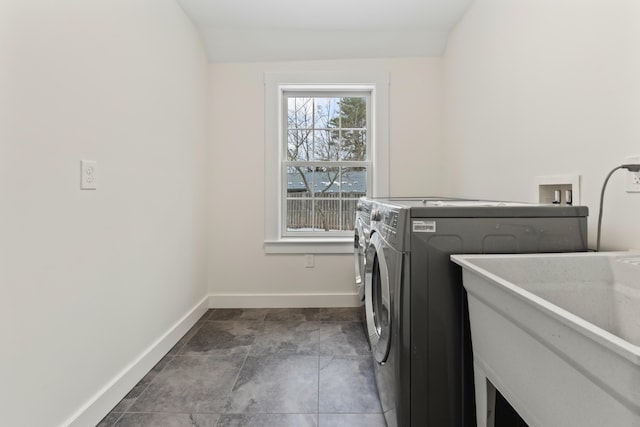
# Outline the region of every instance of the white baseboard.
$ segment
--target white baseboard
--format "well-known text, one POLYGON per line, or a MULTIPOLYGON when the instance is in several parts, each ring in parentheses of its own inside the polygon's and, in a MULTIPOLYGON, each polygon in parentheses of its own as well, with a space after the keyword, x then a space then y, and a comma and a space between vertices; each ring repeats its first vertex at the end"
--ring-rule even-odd
POLYGON ((333 294, 211 294, 203 299, 136 358, 131 364, 127 366, 61 425, 63 426, 82 427, 98 424, 103 417, 110 412, 131 389, 147 374, 205 313, 210 308, 293 308, 316 307, 356 307, 360 305, 357 293, 335 293, 333 294))
POLYGON ((357 307, 361 305, 359 301, 356 293, 309 294, 219 294, 214 293, 209 296, 209 308, 293 308, 316 307, 357 307))
POLYGON ((100 421, 168 352, 204 314, 209 309, 210 297, 205 297, 167 331, 136 358, 130 365, 126 367, 98 392, 93 396, 63 424, 64 426, 83 427, 97 425, 100 421))

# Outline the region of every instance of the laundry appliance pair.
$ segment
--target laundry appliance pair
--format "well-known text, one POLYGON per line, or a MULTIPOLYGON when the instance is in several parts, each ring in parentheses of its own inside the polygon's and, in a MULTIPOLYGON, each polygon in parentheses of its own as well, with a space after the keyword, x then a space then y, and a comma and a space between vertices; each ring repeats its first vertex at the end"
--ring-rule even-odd
POLYGON ((364 290, 365 325, 374 361, 376 382, 385 418, 389 427, 471 427, 476 425, 471 341, 466 297, 459 267, 449 261, 452 254, 563 252, 585 251, 587 247, 587 208, 580 206, 561 206, 427 197, 413 198, 361 199, 357 216, 362 221, 355 235, 356 279, 360 294, 364 290))

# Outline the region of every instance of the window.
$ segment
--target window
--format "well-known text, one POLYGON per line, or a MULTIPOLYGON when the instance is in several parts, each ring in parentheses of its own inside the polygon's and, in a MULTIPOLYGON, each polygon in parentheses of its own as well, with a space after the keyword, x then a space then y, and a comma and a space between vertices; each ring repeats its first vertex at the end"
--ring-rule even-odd
POLYGON ((266 74, 265 81, 265 163, 266 217, 265 248, 267 252, 286 253, 351 253, 356 202, 360 196, 386 195, 388 186, 388 75, 384 73, 305 73, 283 74, 266 74))
POLYGON ((369 168, 368 129, 371 91, 339 92, 302 92, 289 90, 283 93, 284 121, 282 125, 287 131, 283 132, 284 156, 282 169, 286 179, 282 195, 283 205, 283 236, 351 236, 354 227, 355 209, 358 198, 366 195, 369 168))

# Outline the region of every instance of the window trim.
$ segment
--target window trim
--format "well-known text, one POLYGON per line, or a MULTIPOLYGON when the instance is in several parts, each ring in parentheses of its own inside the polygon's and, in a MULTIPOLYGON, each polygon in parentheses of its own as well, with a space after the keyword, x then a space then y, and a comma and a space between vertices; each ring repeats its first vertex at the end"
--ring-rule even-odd
POLYGON ((372 135, 369 158, 372 180, 367 183, 371 196, 378 197, 387 196, 389 191, 389 73, 376 71, 349 71, 345 72, 269 72, 264 75, 265 93, 265 230, 264 248, 266 253, 353 253, 353 237, 311 237, 307 236, 285 237, 282 232, 282 215, 283 211, 282 188, 283 130, 283 95, 287 90, 304 88, 315 92, 322 91, 349 90, 353 88, 365 88, 371 91, 371 131, 372 135))

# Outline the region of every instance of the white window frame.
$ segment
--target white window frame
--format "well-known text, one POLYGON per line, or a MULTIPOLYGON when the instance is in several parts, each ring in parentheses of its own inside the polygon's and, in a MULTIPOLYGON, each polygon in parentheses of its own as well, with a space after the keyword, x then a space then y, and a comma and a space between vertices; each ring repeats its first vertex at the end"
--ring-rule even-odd
POLYGON ((387 196, 389 188, 389 76, 388 72, 355 71, 351 72, 311 72, 265 73, 265 234, 264 249, 268 253, 353 253, 353 234, 338 236, 312 236, 304 235, 298 236, 284 235, 282 215, 284 211, 283 176, 282 167, 285 160, 283 139, 284 131, 284 110, 282 106, 284 92, 299 91, 369 91, 371 96, 370 128, 367 179, 367 194, 373 197, 387 196))

